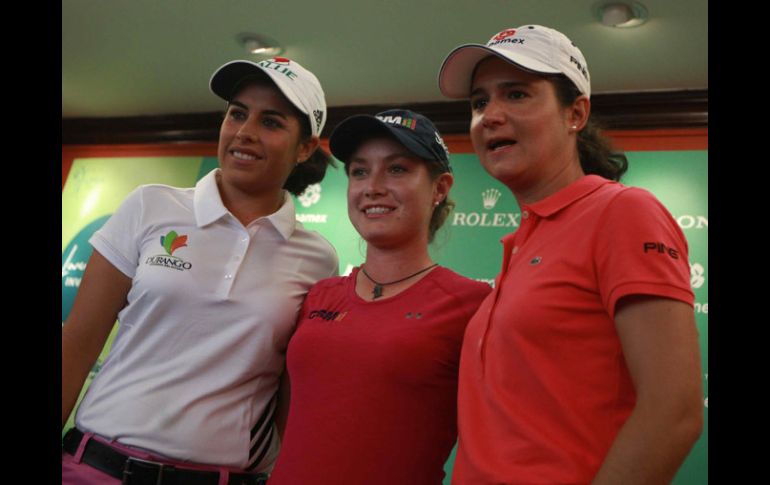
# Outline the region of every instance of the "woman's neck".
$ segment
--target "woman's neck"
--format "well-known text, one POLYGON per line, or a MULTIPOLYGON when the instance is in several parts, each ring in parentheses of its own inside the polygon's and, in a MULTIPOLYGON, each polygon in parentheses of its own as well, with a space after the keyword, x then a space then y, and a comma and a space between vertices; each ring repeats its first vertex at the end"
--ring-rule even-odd
POLYGON ((430 273, 430 267, 434 264, 427 250, 427 244, 423 243, 418 246, 393 248, 386 248, 368 247, 366 259, 362 266, 366 273, 359 271, 356 281, 356 293, 362 298, 369 301, 388 298, 396 295, 412 286, 430 273))
POLYGON ((245 226, 257 219, 274 213, 282 206, 284 199, 284 194, 283 190, 274 191, 266 193, 250 193, 238 190, 236 187, 228 186, 220 182, 220 178, 217 176, 217 184, 223 204, 231 214, 235 217, 245 226))

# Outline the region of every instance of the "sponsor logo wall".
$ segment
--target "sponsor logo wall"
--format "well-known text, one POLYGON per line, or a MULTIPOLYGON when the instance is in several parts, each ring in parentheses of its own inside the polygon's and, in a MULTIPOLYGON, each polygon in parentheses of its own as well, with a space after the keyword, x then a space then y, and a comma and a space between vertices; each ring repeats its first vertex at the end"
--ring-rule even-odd
MULTIPOLYGON (((141 184, 154 183, 191 187, 204 175, 217 166, 216 157, 141 157, 137 158, 91 158, 75 160, 62 192, 62 323, 66 319, 91 251, 88 239, 105 222, 131 190, 141 184)), ((703 373, 705 425, 702 435, 674 481, 675 485, 707 483, 708 455, 708 184, 707 151, 659 151, 655 152, 628 152, 630 169, 622 182, 649 190, 659 198, 672 214, 688 239, 692 286, 695 293, 696 322, 700 335, 703 373)), ((457 202, 455 210, 437 236, 431 250, 436 261, 468 277, 493 284, 502 262, 500 237, 518 229, 522 214, 509 190, 484 172, 474 154, 453 154, 450 158, 456 181, 450 196, 457 202)), ((364 260, 365 247, 348 219, 346 203, 347 179, 340 164, 337 170, 331 169, 322 183, 313 185, 294 200, 298 220, 307 227, 324 235, 336 248, 340 262, 340 274, 347 274, 364 260)), ((185 243, 184 234, 170 234, 159 242, 156 264, 169 265, 177 270, 185 270, 184 263, 172 252, 185 243)), ((92 378, 103 362, 115 333, 115 329, 92 372, 92 378)), ((449 482, 455 453, 448 460, 445 484, 449 482)), ((661 248, 650 246, 649 251, 657 251, 661 248)), ((330 317, 319 313, 319 318, 330 317)))

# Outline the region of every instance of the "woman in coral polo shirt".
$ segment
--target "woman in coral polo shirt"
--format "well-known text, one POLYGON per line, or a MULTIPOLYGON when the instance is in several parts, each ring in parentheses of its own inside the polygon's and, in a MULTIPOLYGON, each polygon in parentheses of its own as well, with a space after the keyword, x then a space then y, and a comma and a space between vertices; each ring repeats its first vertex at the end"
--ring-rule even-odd
POLYGON ((529 25, 498 32, 487 44, 460 45, 447 56, 440 71, 439 86, 444 95, 455 99, 470 98, 472 144, 485 170, 511 190, 520 207, 523 219, 518 231, 503 238, 503 265, 495 287, 467 327, 462 353, 459 386, 459 446, 452 482, 457 484, 542 483, 664 483, 670 481, 702 431, 700 360, 685 237, 667 210, 649 192, 617 183, 627 167, 626 157, 613 152, 590 119, 590 75, 583 53, 562 33, 543 26, 529 25))

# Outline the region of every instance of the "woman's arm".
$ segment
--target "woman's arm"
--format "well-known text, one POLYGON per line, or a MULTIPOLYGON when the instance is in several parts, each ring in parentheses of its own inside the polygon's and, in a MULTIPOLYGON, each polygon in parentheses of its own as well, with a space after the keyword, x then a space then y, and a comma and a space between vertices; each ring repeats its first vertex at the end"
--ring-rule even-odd
POLYGON ((290 403, 291 391, 291 387, 288 373, 288 369, 285 369, 280 381, 278 392, 277 405, 274 419, 277 430, 282 442, 284 436, 290 403))
POLYGON ((128 292, 131 286, 131 279, 117 269, 95 250, 88 263, 70 313, 62 329, 62 426, 63 428, 76 402, 86 378, 90 370, 100 353, 121 309, 125 306, 128 292))
POLYGON ((702 386, 699 345, 693 310, 684 302, 658 297, 634 295, 621 299, 618 303, 615 319, 625 358, 636 390, 637 400, 634 410, 619 432, 594 480, 593 484, 657 484, 670 482, 701 433, 703 424, 702 386))

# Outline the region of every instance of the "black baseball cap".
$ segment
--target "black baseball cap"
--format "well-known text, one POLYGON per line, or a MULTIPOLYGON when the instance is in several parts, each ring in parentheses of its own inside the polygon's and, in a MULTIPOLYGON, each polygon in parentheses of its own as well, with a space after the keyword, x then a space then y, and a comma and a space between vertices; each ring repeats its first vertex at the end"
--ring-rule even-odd
POLYGON ((452 172, 449 163, 449 151, 435 126, 427 117, 410 110, 391 109, 373 115, 355 115, 347 118, 336 126, 329 139, 330 150, 335 158, 347 164, 353 152, 363 140, 370 138, 379 134, 387 134, 392 136, 409 150, 413 154, 425 160, 439 162, 444 172, 452 172))

